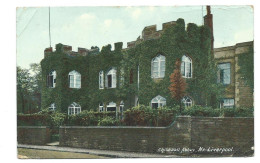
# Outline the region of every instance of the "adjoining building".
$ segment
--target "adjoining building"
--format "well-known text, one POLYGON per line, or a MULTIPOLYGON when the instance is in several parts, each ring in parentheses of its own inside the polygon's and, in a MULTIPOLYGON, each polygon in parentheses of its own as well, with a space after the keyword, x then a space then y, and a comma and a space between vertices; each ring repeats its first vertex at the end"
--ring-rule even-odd
POLYGON ((190 23, 185 29, 185 24, 183 19, 162 24, 162 30, 157 30, 155 25, 145 27, 136 41, 128 42, 126 50, 122 48, 123 46, 122 42, 115 43, 115 49, 111 51, 111 45, 104 46, 101 50, 97 47, 90 47, 92 49, 78 48, 78 52, 73 52, 71 46, 60 44, 56 44, 56 52, 51 48, 46 48, 44 52, 44 58, 41 62, 43 79, 42 98, 42 108, 47 108, 70 114, 78 114, 83 110, 112 111, 119 113, 127 109, 140 104, 149 105, 154 108, 165 106, 175 106, 177 102, 172 99, 168 88, 170 84, 170 74, 173 72, 176 60, 181 60, 181 74, 188 84, 187 92, 182 101, 186 107, 194 105, 215 106, 216 102, 219 107, 253 107, 253 94, 249 87, 244 83, 239 74, 238 56, 242 54, 246 54, 253 45, 253 42, 241 43, 234 46, 214 49, 213 24, 212 15, 208 6, 207 14, 204 18, 204 26, 200 26, 190 23), (216 101, 217 95, 211 87, 214 88, 219 85, 224 86, 225 94, 221 101, 216 101), (213 65, 217 65, 218 71, 215 70, 213 65), (212 76, 212 72, 216 73, 212 76))

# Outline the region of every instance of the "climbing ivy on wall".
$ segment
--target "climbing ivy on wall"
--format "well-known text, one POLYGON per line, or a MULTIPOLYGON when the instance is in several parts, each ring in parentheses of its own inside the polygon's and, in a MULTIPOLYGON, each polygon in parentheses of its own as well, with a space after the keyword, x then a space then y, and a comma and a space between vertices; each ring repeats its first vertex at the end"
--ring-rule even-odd
POLYGON ((240 54, 238 59, 238 63, 240 67, 239 72, 244 80, 247 86, 249 86, 251 89, 253 93, 254 89, 254 52, 253 47, 252 45, 249 49, 248 53, 240 54))
POLYGON ((153 39, 144 41, 132 48, 122 50, 122 43, 115 43, 115 51, 111 51, 111 45, 104 46, 99 54, 83 56, 72 57, 63 52, 60 47, 56 47, 57 51, 46 57, 41 62, 43 77, 43 81, 42 100, 42 108, 48 107, 51 103, 55 102, 57 109, 63 112, 67 112, 67 108, 72 102, 76 102, 80 104, 83 110, 97 109, 100 102, 107 104, 112 101, 119 104, 122 99, 126 105, 131 106, 129 100, 132 100, 134 95, 138 95, 138 99, 140 104, 148 105, 153 98, 160 95, 167 99, 167 106, 173 106, 178 103, 172 99, 168 88, 170 84, 170 75, 173 71, 175 61, 185 55, 189 56, 192 60, 192 70, 193 74, 191 79, 186 79, 187 85, 187 94, 194 100, 196 104, 205 105, 214 105, 210 97, 217 99, 221 94, 219 86, 216 82, 216 67, 213 59, 211 55, 210 44, 210 31, 208 27, 202 26, 198 27, 197 25, 191 23, 187 25, 187 29, 185 31, 185 24, 183 19, 178 19, 175 26, 167 28, 159 39, 153 39), (105 74, 112 67, 117 68, 117 88, 111 88, 99 89, 99 73, 102 69, 105 74), (151 78, 151 60, 159 54, 166 56, 166 65, 165 77, 162 79, 156 79, 151 78), (73 89, 69 88, 68 73, 73 70, 78 71, 81 75, 81 89, 73 89), (57 74, 57 79, 56 88, 46 88, 46 75, 52 70, 56 70, 57 74), (137 68, 139 64, 140 84, 138 90, 137 86, 137 68), (131 70, 133 73, 133 83, 129 83, 131 70), (124 78, 124 83, 119 83, 122 75, 124 78), (121 74, 121 68, 124 74, 121 74))

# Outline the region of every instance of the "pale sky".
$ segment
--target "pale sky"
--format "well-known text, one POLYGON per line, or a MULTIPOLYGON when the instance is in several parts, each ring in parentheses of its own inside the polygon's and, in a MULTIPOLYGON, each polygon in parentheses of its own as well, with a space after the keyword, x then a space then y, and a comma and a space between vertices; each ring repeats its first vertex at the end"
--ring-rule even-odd
MULTIPOLYGON (((202 25, 202 14, 206 15, 206 6, 203 6, 203 14, 202 11, 202 6, 182 7, 173 6, 171 7, 59 7, 51 8, 51 46, 55 47, 56 44, 60 43, 72 46, 73 50, 76 51, 78 47, 86 48, 90 49, 91 46, 97 46, 101 49, 103 45, 112 44, 112 50, 115 42, 123 42, 124 49, 129 41, 134 41, 140 35, 144 27, 156 24, 158 30, 162 30, 162 23, 171 21, 175 21, 179 18, 184 18, 186 25, 189 23, 194 23, 198 25, 202 25)), ((44 58, 44 49, 49 47, 49 36, 48 27, 49 9, 44 6, 39 8, 18 8, 16 14, 17 30, 16 28, 17 48, 17 65, 27 69, 31 63, 38 63, 44 58)), ((253 9, 249 6, 211 6, 213 16, 214 30, 214 48, 234 45, 240 42, 252 41, 254 28, 253 19, 253 9)))

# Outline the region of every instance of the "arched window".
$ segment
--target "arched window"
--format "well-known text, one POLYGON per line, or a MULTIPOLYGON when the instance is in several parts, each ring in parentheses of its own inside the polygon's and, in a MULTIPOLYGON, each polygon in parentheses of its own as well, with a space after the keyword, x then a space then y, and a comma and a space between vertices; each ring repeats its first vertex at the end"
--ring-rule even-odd
POLYGON ((151 66, 151 74, 152 78, 163 78, 165 75, 165 56, 161 55, 160 55, 156 56, 156 57, 152 59, 151 66))
POLYGON ((192 99, 190 97, 186 96, 184 96, 182 100, 183 105, 184 103, 185 108, 188 107, 192 106, 192 99))
POLYGON ((181 73, 184 78, 191 78, 192 76, 192 60, 188 57, 185 55, 183 55, 182 58, 181 69, 181 73))
POLYGON ((103 112, 104 111, 104 107, 103 103, 100 103, 99 106, 99 112, 103 112))
POLYGON ((152 108, 156 108, 161 107, 166 105, 166 99, 159 95, 157 96, 156 97, 152 99, 151 104, 152 108))
POLYGON ((74 102, 70 105, 69 104, 68 111, 68 115, 79 114, 81 111, 81 106, 78 104, 74 102))
POLYGON ((70 72, 69 75, 69 87, 72 88, 81 88, 81 74, 74 70, 70 72))
POLYGON ((55 103, 53 103, 49 106, 49 110, 53 111, 57 110, 56 109, 55 103))
POLYGON ((107 108, 106 106, 107 111, 116 111, 116 103, 112 102, 110 102, 107 106, 107 108))
POLYGON ((99 73, 99 89, 104 89, 104 73, 105 72, 101 71, 99 73))
POLYGON ((56 71, 51 71, 47 76, 47 87, 51 88, 55 88, 56 84, 56 71))
POLYGON ((111 68, 106 74, 106 80, 105 84, 107 88, 116 88, 116 72, 117 72, 115 68, 111 68))

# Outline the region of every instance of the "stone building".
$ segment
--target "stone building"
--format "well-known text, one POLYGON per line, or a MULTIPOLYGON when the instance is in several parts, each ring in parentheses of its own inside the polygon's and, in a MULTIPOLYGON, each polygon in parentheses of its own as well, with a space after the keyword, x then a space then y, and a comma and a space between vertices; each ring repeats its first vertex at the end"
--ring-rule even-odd
MULTIPOLYGON (((41 62, 43 79, 42 98, 42 108, 47 108, 70 114, 77 114, 83 110, 95 109, 101 111, 115 111, 119 113, 126 109, 140 104, 149 105, 154 108, 162 106, 173 106, 174 103, 168 90, 169 82, 169 76, 173 72, 176 59, 181 60, 181 74, 189 84, 199 75, 195 72, 202 66, 208 63, 208 58, 213 57, 217 64, 219 69, 217 82, 222 83, 225 87, 225 96, 219 103, 220 107, 253 107, 253 94, 249 87, 245 85, 238 72, 239 68, 238 63, 238 56, 245 53, 253 46, 253 42, 239 43, 234 46, 214 49, 213 24, 213 17, 208 6, 207 14, 204 18, 205 25, 200 27, 191 23, 185 28, 184 20, 180 19, 175 21, 164 23, 161 30, 156 30, 156 25, 148 26, 144 28, 141 35, 134 41, 127 43, 127 49, 122 49, 123 45, 121 42, 115 43, 115 49, 111 51, 111 45, 104 46, 101 50, 97 47, 91 47, 91 49, 79 48, 77 52, 72 51, 72 47, 67 45, 59 44, 56 45, 56 52, 51 48, 46 48, 44 52, 44 58, 41 62), (205 53, 202 60, 198 55, 198 51, 205 53), (190 41, 195 37, 201 38, 194 41, 190 41)), ((204 101, 199 101, 196 90, 188 92, 182 101, 186 107, 196 104, 209 105, 204 101)))

